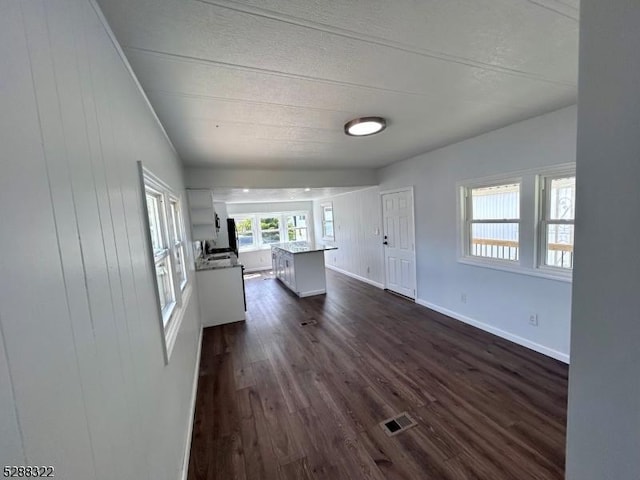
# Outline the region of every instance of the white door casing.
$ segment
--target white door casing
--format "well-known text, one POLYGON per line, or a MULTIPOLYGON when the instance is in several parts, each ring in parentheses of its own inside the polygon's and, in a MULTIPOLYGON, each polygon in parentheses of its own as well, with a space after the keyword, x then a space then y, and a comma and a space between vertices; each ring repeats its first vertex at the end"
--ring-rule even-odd
POLYGON ((382 205, 384 262, 385 266, 385 288, 392 291, 414 299, 416 298, 416 292, 415 230, 414 219, 413 188, 407 188, 399 190, 381 193, 382 205))

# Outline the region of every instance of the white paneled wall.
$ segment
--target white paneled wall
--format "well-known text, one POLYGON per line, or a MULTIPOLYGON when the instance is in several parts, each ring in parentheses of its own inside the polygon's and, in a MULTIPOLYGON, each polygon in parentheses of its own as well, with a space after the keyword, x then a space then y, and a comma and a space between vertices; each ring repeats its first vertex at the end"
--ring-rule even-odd
POLYGON ((335 240, 332 244, 339 248, 325 253, 325 264, 381 287, 384 282, 384 272, 382 242, 382 227, 380 191, 378 187, 372 187, 366 189, 325 199, 314 201, 314 210, 316 241, 322 244, 322 215, 320 205, 326 202, 333 202, 335 240))
POLYGON ((69 480, 114 479, 178 479, 181 472, 190 412, 192 387, 199 337, 197 299, 192 296, 168 367, 164 364, 153 277, 147 259, 136 161, 141 159, 148 168, 181 193, 183 188, 181 164, 121 57, 96 5, 89 0, 3 0, 0 4, 0 141, 2 158, 0 164, 0 326, 0 465, 53 465, 57 476, 69 480))

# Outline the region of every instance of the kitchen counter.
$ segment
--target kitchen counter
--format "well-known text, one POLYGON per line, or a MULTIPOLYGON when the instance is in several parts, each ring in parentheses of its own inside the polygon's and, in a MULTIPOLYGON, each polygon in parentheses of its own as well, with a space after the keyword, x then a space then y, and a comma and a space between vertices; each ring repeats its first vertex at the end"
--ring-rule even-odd
POLYGON ((206 257, 197 259, 195 263, 196 271, 229 268, 242 267, 242 264, 240 263, 238 257, 233 253, 229 252, 227 253, 222 253, 207 255, 206 257))
POLYGON ((270 247, 275 248, 291 253, 295 254, 315 252, 319 252, 332 250, 336 250, 338 247, 321 244, 316 245, 312 243, 306 242, 290 242, 286 243, 282 243, 272 244, 270 247))
POLYGON ((242 265, 235 254, 230 252, 221 252, 196 259, 196 274, 202 326, 207 327, 245 320, 245 307, 243 272, 242 265))
POLYGON ((325 264, 325 251, 338 249, 334 247, 306 242, 291 242, 289 243, 281 243, 272 245, 272 265, 275 277, 298 296, 303 297, 326 294, 325 264))

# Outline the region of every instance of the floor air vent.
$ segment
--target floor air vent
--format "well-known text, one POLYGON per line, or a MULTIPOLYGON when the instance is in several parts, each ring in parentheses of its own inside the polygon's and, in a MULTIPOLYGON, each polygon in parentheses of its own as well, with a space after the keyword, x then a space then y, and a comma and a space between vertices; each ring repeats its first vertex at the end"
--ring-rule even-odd
POLYGON ((418 424, 405 412, 393 417, 388 419, 380 423, 381 428, 383 429, 388 436, 394 436, 418 424))
POLYGON ((311 319, 306 321, 300 322, 300 325, 303 326, 317 325, 317 321, 313 319, 311 319))

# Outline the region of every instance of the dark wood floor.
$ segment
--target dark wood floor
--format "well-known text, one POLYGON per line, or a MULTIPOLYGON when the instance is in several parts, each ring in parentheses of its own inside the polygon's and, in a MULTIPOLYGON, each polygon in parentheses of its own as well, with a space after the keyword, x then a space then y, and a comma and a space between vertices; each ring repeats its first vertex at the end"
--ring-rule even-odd
POLYGON ((189 472, 189 480, 212 479, 286 480, 315 479, 460 479, 515 480, 563 478, 568 368, 559 362, 342 275, 327 270, 328 295, 299 300, 274 279, 257 278, 247 281, 248 318, 246 322, 205 329, 189 472), (403 410, 409 412, 420 424, 394 437, 387 437, 378 423, 403 410))

